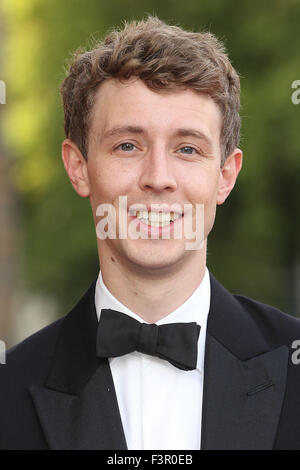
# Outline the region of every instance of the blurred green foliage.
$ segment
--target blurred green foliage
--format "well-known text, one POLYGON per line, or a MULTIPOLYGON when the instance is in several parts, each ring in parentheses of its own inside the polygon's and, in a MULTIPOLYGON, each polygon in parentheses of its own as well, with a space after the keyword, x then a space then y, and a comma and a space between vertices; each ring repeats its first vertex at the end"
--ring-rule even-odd
POLYGON ((9 94, 5 111, 4 133, 7 147, 14 160, 14 180, 21 199, 24 232, 22 253, 23 273, 28 288, 47 292, 56 297, 63 309, 70 307, 97 274, 98 266, 95 232, 88 200, 80 199, 74 192, 65 175, 60 155, 63 136, 63 114, 58 91, 67 57, 80 46, 88 47, 91 41, 101 37, 114 26, 120 26, 122 20, 141 19, 147 12, 191 30, 210 30, 226 43, 230 58, 241 76, 242 90, 242 148, 244 152, 244 166, 236 187, 224 206, 218 208, 216 223, 208 243, 208 267, 223 284, 233 292, 248 295, 294 314, 296 306, 295 273, 299 262, 299 205, 300 135, 299 130, 300 106, 292 105, 291 98, 293 81, 300 78, 299 58, 300 50, 299 20, 300 16, 300 3, 293 0, 276 0, 260 2, 226 0, 204 1, 112 0, 3 0, 3 11, 5 18, 4 76, 9 94))

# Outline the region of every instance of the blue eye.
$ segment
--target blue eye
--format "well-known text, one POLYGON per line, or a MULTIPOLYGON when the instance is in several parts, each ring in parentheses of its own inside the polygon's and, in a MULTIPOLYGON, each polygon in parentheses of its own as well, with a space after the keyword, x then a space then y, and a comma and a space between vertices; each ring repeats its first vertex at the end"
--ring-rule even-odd
POLYGON ((126 142, 121 144, 120 144, 118 148, 122 149, 121 150, 126 152, 134 150, 135 146, 131 143, 126 142))
POLYGON ((196 150, 192 147, 188 146, 186 146, 179 149, 180 152, 188 155, 192 155, 196 150))

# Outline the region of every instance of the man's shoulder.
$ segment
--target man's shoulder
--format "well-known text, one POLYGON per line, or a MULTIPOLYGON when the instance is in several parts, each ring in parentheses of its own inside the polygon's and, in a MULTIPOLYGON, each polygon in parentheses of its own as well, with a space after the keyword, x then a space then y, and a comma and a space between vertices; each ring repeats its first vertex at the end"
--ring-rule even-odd
POLYGON ((7 381, 11 378, 17 378, 22 382, 42 383, 47 377, 52 365, 53 360, 62 337, 64 338, 63 343, 70 340, 75 335, 75 343, 85 338, 86 323, 88 323, 90 304, 94 303, 94 296, 95 280, 83 294, 79 300, 68 313, 52 323, 28 337, 8 350, 6 356, 6 363, 0 366, 0 382, 7 381))
POLYGON ((244 360, 282 346, 286 346, 290 348, 294 341, 300 339, 300 319, 282 311, 275 307, 243 295, 235 294, 231 293, 211 275, 211 303, 207 329, 211 336, 212 336, 224 345, 239 358, 244 360))
POLYGON ((96 280, 94 280, 84 292, 78 300, 68 312, 68 313, 28 337, 16 345, 10 348, 7 352, 7 358, 9 362, 11 362, 29 359, 32 355, 38 357, 40 353, 44 357, 52 355, 64 324, 67 324, 75 318, 86 317, 86 312, 90 307, 90 303, 94 301, 94 293, 96 280))
POLYGON ((0 369, 0 378, 1 376, 1 371, 5 375, 14 374, 17 369, 18 375, 20 377, 24 376, 28 373, 38 373, 39 369, 44 370, 45 364, 50 363, 61 329, 65 317, 64 316, 31 335, 8 350, 6 356, 6 362, 0 369))
POLYGON ((64 316, 56 320, 39 330, 33 333, 29 336, 15 345, 10 348, 7 352, 8 357, 17 357, 20 353, 22 356, 30 354, 31 350, 38 348, 46 352, 51 344, 54 342, 61 328, 63 322, 66 316, 64 316))
POLYGON ((275 307, 246 296, 234 294, 233 297, 240 305, 249 316, 251 320, 265 337, 271 339, 274 344, 285 344, 289 345, 293 339, 300 339, 300 319, 290 314, 286 313, 275 307))

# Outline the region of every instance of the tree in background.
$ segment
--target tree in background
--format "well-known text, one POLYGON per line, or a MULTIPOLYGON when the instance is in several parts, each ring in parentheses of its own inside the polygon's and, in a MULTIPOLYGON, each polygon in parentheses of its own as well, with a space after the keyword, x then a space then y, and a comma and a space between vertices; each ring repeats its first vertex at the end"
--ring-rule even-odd
POLYGON ((298 188, 300 164, 300 134, 297 130, 300 114, 300 107, 291 103, 292 81, 300 79, 299 62, 300 38, 298 32, 298 19, 300 15, 300 4, 292 0, 259 3, 227 1, 202 2, 191 0, 182 7, 182 2, 137 0, 108 2, 99 0, 4 0, 5 21, 5 75, 10 91, 10 106, 6 108, 4 127, 7 148, 14 156, 13 177, 21 201, 23 236, 23 248, 20 253, 23 269, 22 275, 28 289, 46 292, 56 298, 63 312, 72 305, 97 274, 98 264, 94 226, 88 202, 76 196, 65 175, 60 155, 60 148, 63 137, 63 114, 59 96, 59 85, 63 77, 66 58, 79 47, 89 45, 123 20, 140 19, 148 12, 191 30, 210 30, 225 42, 232 62, 241 75, 242 91, 242 148, 244 152, 244 167, 235 189, 225 205, 218 208, 216 223, 208 244, 208 266, 215 276, 234 293, 242 293, 278 307, 292 314, 300 315, 299 296, 300 259, 299 246, 299 195, 298 188))

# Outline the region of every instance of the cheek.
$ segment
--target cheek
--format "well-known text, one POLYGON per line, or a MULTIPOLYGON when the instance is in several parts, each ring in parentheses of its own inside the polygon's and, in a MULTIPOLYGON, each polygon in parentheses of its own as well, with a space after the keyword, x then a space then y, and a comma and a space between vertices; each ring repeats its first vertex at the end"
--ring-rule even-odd
POLYGON ((91 190, 91 194, 90 198, 91 202, 94 206, 103 203, 117 203, 119 195, 127 195, 133 187, 134 178, 128 167, 127 168, 121 165, 90 165, 89 177, 91 190))
POLYGON ((196 178, 191 178, 187 187, 188 189, 187 193, 190 199, 194 203, 202 203, 206 206, 210 206, 216 203, 216 200, 218 192, 218 178, 214 175, 203 175, 195 179, 196 178))
POLYGON ((219 177, 219 171, 203 172, 196 177, 190 178, 187 193, 186 192, 187 197, 194 205, 199 204, 204 204, 204 226, 205 236, 207 236, 211 229, 213 225, 216 213, 216 204, 218 191, 219 177))

